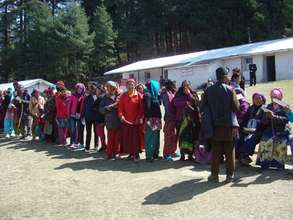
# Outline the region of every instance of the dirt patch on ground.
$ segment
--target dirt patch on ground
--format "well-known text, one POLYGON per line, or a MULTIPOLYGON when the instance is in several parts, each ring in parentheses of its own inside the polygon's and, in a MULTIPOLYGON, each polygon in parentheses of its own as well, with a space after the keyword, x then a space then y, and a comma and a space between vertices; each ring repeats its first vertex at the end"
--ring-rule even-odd
POLYGON ((0 219, 22 219, 26 218, 35 219, 293 219, 293 175, 289 175, 286 171, 262 171, 258 168, 237 168, 237 182, 228 184, 223 183, 225 175, 222 169, 221 184, 212 184, 207 182, 210 166, 178 161, 173 162, 157 161, 151 164, 143 160, 136 164, 128 160, 114 161, 105 161, 103 153, 87 154, 81 151, 73 152, 61 147, 40 143, 21 142, 17 140, 6 140, 0 139, 0 219))

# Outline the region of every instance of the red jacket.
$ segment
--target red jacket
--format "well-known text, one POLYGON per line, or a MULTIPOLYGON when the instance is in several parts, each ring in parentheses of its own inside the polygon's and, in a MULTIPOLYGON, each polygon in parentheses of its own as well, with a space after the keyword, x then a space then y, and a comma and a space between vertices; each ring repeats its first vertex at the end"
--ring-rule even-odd
POLYGON ((118 108, 118 114, 120 118, 124 117, 128 122, 135 123, 138 121, 136 120, 142 119, 144 115, 143 101, 141 95, 139 95, 135 90, 135 92, 131 98, 127 93, 127 92, 121 95, 118 108))
POLYGON ((74 95, 72 95, 68 97, 69 101, 69 116, 74 115, 76 115, 78 113, 80 114, 82 111, 82 106, 84 97, 83 96, 79 96, 79 97, 73 94, 74 95))
POLYGON ((55 99, 56 109, 56 117, 59 118, 68 118, 70 116, 69 113, 69 101, 70 101, 68 96, 58 95, 57 95, 55 99))

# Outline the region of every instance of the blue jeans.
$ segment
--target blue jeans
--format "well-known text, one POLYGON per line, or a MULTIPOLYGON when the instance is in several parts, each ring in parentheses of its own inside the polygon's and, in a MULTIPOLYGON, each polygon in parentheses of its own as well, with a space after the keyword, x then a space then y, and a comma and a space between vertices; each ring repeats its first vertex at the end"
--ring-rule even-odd
POLYGON ((71 144, 77 144, 78 140, 77 142, 78 125, 78 120, 72 117, 71 117, 69 121, 70 130, 71 144))

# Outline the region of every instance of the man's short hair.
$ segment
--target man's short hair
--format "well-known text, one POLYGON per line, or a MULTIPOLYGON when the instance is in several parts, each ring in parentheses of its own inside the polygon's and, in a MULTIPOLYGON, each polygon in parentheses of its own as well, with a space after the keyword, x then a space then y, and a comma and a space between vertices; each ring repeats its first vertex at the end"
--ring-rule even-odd
POLYGON ((216 69, 216 77, 218 81, 220 81, 224 79, 224 77, 228 75, 228 71, 224 68, 222 67, 218 67, 220 68, 216 69))

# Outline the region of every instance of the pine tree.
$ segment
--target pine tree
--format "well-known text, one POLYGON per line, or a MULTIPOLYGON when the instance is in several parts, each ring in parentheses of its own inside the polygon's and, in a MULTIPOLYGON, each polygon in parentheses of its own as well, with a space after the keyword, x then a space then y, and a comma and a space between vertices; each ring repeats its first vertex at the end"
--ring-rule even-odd
POLYGON ((102 5, 97 7, 93 18, 92 27, 95 35, 94 40, 94 49, 92 55, 92 66, 94 72, 102 73, 105 69, 113 66, 116 62, 114 49, 114 45, 117 35, 113 30, 112 24, 112 20, 110 16, 107 12, 103 3, 102 5))
POLYGON ((21 28, 17 33, 16 31, 14 46, 15 44, 15 48, 13 52, 13 58, 15 61, 15 73, 18 79, 25 78, 31 78, 43 76, 47 76, 50 65, 49 61, 52 54, 48 54, 49 48, 50 47, 49 42, 48 34, 52 27, 53 23, 51 13, 47 5, 43 2, 35 0, 31 0, 23 4, 19 10, 19 11, 23 11, 24 16, 22 21, 21 28))
POLYGON ((55 20, 55 29, 54 44, 56 49, 55 53, 59 54, 59 64, 63 77, 73 80, 78 80, 81 76, 85 77, 88 72, 88 68, 89 58, 91 52, 93 48, 93 35, 89 35, 89 27, 87 18, 83 9, 78 4, 72 3, 63 10, 60 14, 55 20))

